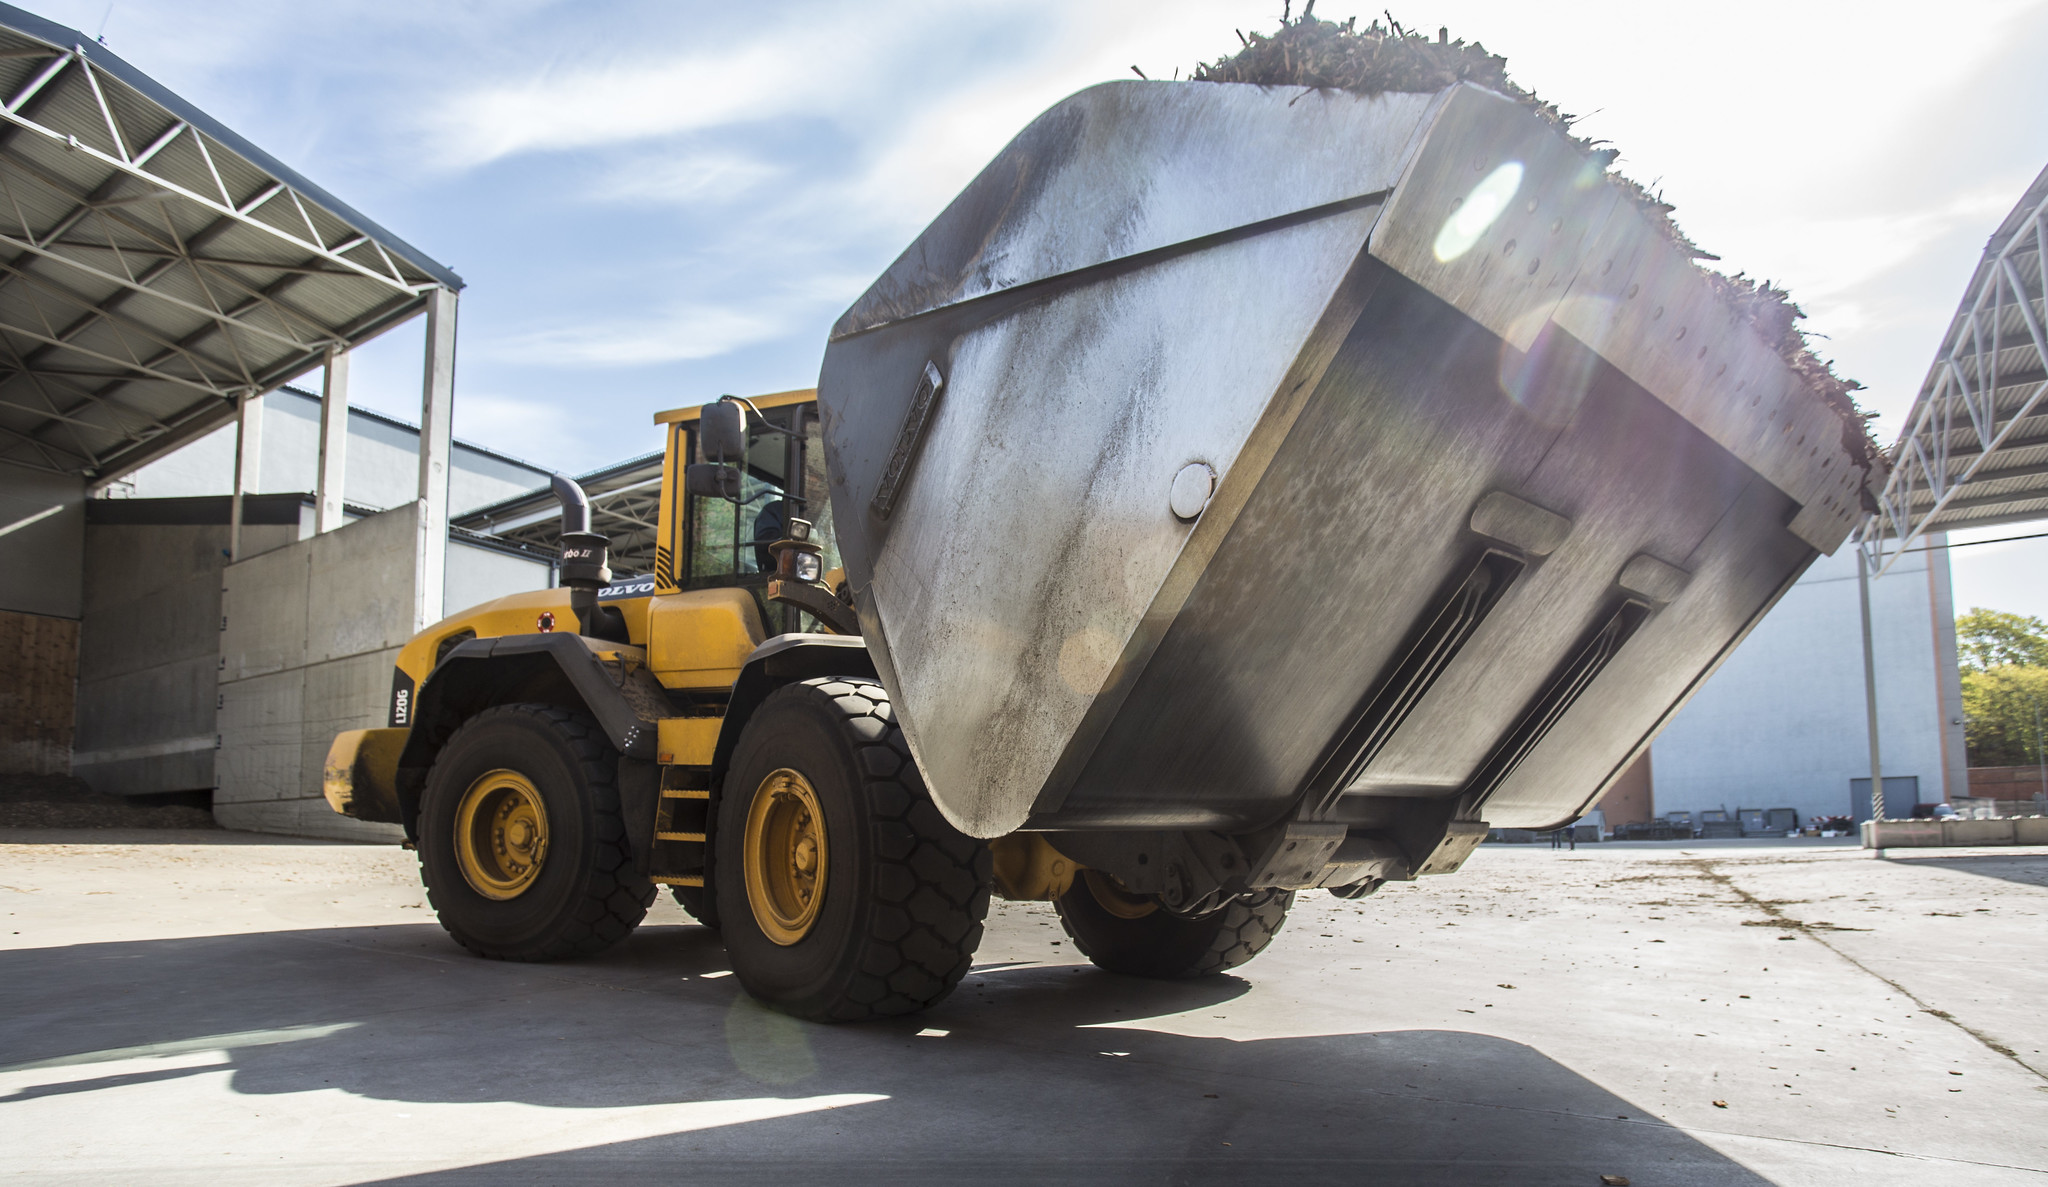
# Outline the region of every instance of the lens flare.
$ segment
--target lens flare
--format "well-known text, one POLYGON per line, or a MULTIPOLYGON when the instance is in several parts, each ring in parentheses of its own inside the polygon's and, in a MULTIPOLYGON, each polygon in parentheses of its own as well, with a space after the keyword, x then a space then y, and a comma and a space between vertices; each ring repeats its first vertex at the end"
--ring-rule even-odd
POLYGON ((1434 242, 1434 253, 1440 262, 1450 262, 1465 254, 1508 207, 1518 191, 1525 167, 1518 161, 1508 161, 1495 169, 1479 182, 1446 220, 1434 242))
POLYGON ((759 1004, 743 993, 734 999, 725 1018, 725 1032, 729 1051, 738 1070, 749 1077, 772 1085, 785 1086, 811 1078, 819 1070, 803 1023, 759 1004))
POLYGON ((1574 419, 1593 388, 1598 375, 1599 356, 1548 321, 1535 335, 1530 347, 1525 353, 1502 340, 1498 376, 1501 391, 1538 424, 1559 428, 1574 419))

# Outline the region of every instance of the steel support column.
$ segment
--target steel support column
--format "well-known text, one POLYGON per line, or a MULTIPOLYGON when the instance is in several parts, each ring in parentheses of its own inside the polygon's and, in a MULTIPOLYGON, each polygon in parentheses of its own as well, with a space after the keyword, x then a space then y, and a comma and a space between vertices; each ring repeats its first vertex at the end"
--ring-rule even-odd
POLYGON ((315 532, 324 533, 338 528, 344 524, 344 487, 348 433, 348 389, 350 353, 330 347, 326 360, 323 382, 316 493, 315 532))
POLYGON ((414 630, 420 629, 443 617, 448 520, 448 465, 452 444, 452 405, 455 362, 457 295, 452 289, 437 288, 428 295, 414 567, 414 630))
POLYGON ((1885 819, 1876 677, 1875 672, 1872 617, 1870 595, 1870 564, 1867 552, 1860 546, 1856 548, 1863 662, 1866 705, 1873 822, 1885 819))
POLYGON ((229 529, 229 558, 231 562, 243 560, 242 533, 244 517, 244 497, 249 487, 258 483, 261 451, 262 408, 263 395, 245 393, 237 400, 237 428, 229 529))

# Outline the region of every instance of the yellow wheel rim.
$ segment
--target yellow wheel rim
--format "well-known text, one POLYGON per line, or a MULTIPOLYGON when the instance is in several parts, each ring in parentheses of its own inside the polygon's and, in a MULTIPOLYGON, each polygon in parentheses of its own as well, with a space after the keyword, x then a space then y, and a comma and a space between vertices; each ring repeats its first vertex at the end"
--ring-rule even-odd
POLYGON ((502 901, 518 897, 536 881, 545 858, 548 840, 548 824, 545 803, 532 781, 517 772, 498 768, 479 777, 465 791, 456 813, 454 844, 459 867, 470 887, 486 899, 502 901))
POLYGON ((1110 915, 1123 919, 1137 919, 1145 917, 1158 910, 1158 902, 1150 898, 1131 894, 1111 877, 1093 869, 1082 871, 1084 880, 1096 902, 1110 915))
POLYGON ((805 937, 817 919, 824 892, 827 869, 827 843, 822 812, 815 790, 799 772, 785 768, 770 773, 757 788, 749 807, 743 847, 744 879, 753 916, 768 939, 781 946, 793 946, 805 937))

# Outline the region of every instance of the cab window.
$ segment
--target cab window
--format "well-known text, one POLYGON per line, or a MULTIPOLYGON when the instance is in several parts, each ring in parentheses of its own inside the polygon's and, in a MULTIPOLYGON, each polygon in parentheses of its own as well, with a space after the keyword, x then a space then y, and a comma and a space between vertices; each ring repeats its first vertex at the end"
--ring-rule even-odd
MULTIPOLYGON (((748 414, 748 439, 739 504, 703 496, 686 495, 685 541, 679 552, 685 560, 677 576, 683 589, 725 586, 764 587, 775 562, 767 546, 783 536, 789 517, 808 518, 814 525, 814 538, 823 545, 825 570, 836 568, 841 562, 832 532, 824 449, 815 403, 762 409, 760 419, 748 414)), ((808 618, 785 606, 766 605, 767 625, 773 633, 815 628, 808 618)), ((696 431, 689 430, 689 459, 702 461, 696 431)))

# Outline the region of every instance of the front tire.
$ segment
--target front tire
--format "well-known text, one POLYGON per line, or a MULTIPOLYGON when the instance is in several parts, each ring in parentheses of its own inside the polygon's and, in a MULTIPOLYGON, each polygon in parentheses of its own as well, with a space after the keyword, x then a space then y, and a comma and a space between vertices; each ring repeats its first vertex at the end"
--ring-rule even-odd
POLYGON ((616 752, 588 714, 543 704, 513 704, 486 709, 464 723, 438 754, 428 774, 419 815, 419 855, 428 897, 446 931, 466 949, 490 959, 545 961, 594 954, 620 941, 642 920, 655 894, 651 881, 634 874, 616 786, 616 752))
POLYGON ((892 713, 886 690, 869 678, 819 678, 784 686, 764 700, 742 732, 719 794, 713 875, 722 930, 735 973, 749 994, 784 1013, 819 1021, 854 1021, 913 1013, 943 1000, 967 971, 982 934, 993 875, 988 846, 953 829, 932 802, 892 713))
POLYGON ((1105 971, 1157 979, 1181 979, 1220 973, 1248 962, 1270 944, 1281 928, 1295 895, 1292 890, 1268 889, 1246 894, 1203 916, 1190 918, 1175 914, 1151 899, 1131 894, 1107 874, 1085 869, 1054 904, 1062 925, 1084 955, 1105 971))

